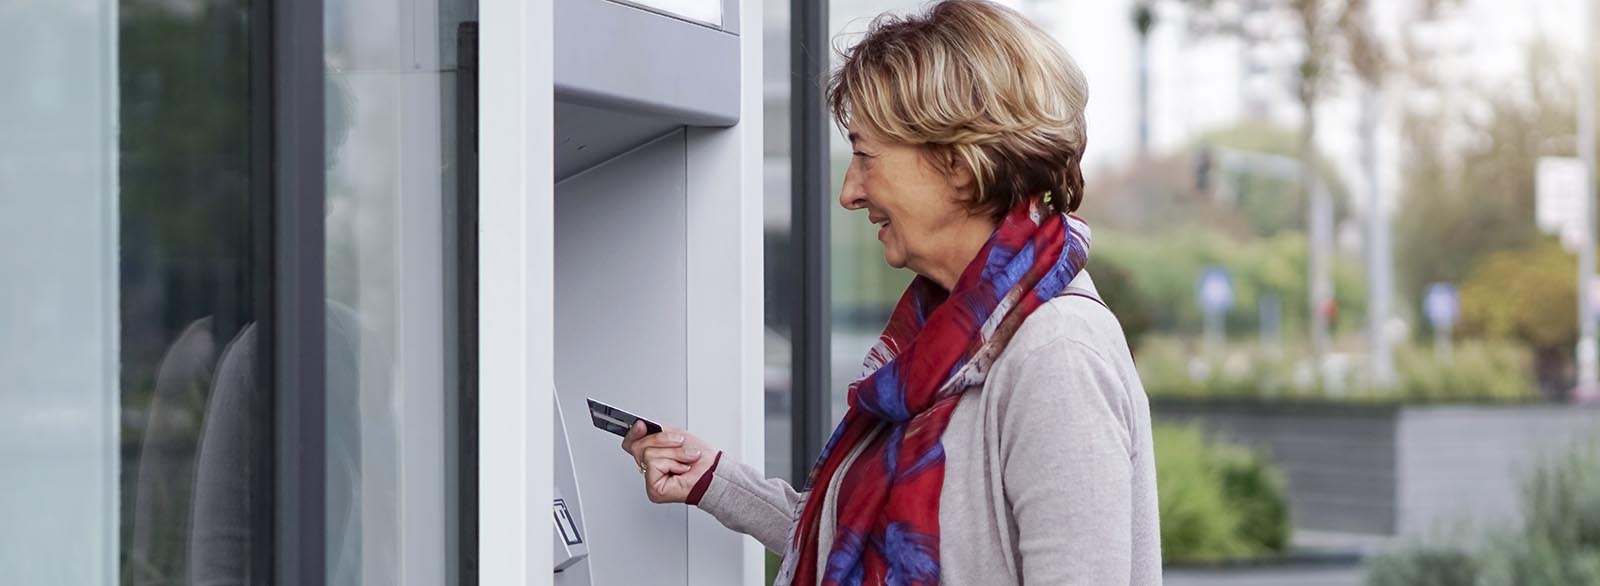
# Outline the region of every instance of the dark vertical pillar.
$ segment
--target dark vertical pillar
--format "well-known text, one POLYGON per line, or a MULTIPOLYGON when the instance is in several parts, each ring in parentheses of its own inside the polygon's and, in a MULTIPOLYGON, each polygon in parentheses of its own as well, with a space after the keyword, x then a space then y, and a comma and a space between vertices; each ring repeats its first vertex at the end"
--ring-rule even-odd
POLYGON ((825 79, 829 70, 829 51, 827 13, 828 2, 824 0, 791 0, 791 96, 792 234, 797 291, 792 330, 793 398, 793 482, 805 483, 828 432, 830 315, 829 214, 830 197, 828 127, 825 103, 825 79))
POLYGON ((274 582, 281 585, 322 586, 326 581, 326 537, 325 230, 325 137, 323 44, 323 4, 321 0, 274 0, 268 4, 269 86, 263 90, 270 98, 271 214, 271 291, 262 325, 270 392, 275 420, 274 513, 274 582))

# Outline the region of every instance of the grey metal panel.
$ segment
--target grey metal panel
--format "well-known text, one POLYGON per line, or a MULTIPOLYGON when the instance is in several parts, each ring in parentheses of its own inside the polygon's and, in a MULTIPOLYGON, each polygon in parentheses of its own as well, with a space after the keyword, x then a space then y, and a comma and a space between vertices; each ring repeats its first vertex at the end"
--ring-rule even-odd
POLYGON ((735 35, 740 34, 740 0, 722 0, 723 8, 723 24, 722 29, 727 32, 735 35))
POLYGON ((595 584, 628 584, 642 580, 655 584, 683 584, 687 575, 687 508, 652 505, 645 496, 640 475, 630 457, 619 449, 618 437, 593 428, 588 418, 584 397, 592 397, 670 426, 682 426, 687 419, 687 205, 687 157, 684 133, 679 131, 555 184, 555 379, 581 490, 590 551, 589 566, 595 584))
POLYGON ((736 35, 605 0, 555 0, 554 79, 556 99, 567 102, 664 118, 686 126, 729 126, 739 122, 739 42, 736 35))
POLYGON ((557 100, 554 107, 555 129, 554 177, 558 182, 634 148, 661 137, 683 126, 669 120, 636 114, 606 110, 557 100))

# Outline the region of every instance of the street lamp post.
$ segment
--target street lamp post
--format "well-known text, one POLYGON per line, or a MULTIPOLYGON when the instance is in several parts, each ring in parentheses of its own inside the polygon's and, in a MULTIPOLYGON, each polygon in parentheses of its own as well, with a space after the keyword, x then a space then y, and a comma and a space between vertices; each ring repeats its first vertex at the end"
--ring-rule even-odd
POLYGON ((1150 103, 1149 74, 1149 36, 1154 24, 1154 11, 1148 0, 1140 0, 1135 4, 1132 15, 1133 23, 1138 35, 1138 151, 1141 156, 1148 155, 1150 143, 1150 103))
POLYGON ((1391 312, 1392 288, 1392 271, 1389 214, 1380 194, 1377 149, 1377 132, 1382 111, 1381 94, 1370 82, 1363 91, 1361 124, 1362 160, 1364 187, 1367 197, 1367 237, 1366 241, 1368 288, 1368 329, 1372 384, 1380 388, 1392 387, 1397 379, 1391 342, 1388 329, 1391 312))
POLYGON ((1582 203, 1583 238, 1579 247, 1578 299, 1579 327, 1580 333, 1577 348, 1578 382, 1577 389, 1581 397, 1594 395, 1600 382, 1600 358, 1597 354, 1595 311, 1591 290, 1595 273, 1595 154, 1595 86, 1593 57, 1595 48, 1594 11, 1592 0, 1583 0, 1583 21, 1584 41, 1582 49, 1578 111, 1578 153, 1585 169, 1582 203))
POLYGON ((1329 339, 1329 310, 1334 298, 1331 271, 1331 236, 1333 229, 1333 215, 1332 196, 1326 181, 1318 176, 1307 160, 1212 146, 1206 154, 1213 159, 1206 162, 1207 166, 1215 165, 1222 173, 1205 172, 1211 175, 1234 174, 1250 174, 1282 180, 1300 182, 1310 197, 1307 203, 1309 259, 1308 268, 1308 297, 1313 369, 1320 383, 1326 384, 1326 377, 1321 364, 1329 339))

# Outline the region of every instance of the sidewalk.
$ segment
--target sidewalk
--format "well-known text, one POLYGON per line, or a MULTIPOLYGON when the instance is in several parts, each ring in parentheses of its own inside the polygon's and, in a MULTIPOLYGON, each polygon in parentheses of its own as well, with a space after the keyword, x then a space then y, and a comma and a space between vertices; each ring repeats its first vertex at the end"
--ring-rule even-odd
POLYGON ((1164 584, 1170 586, 1361 586, 1363 576, 1362 567, 1347 567, 1268 568, 1226 569, 1211 570, 1203 569, 1168 570, 1165 574, 1164 584))
POLYGON ((1364 564, 1362 560, 1377 554, 1391 537, 1301 530, 1296 530, 1292 538, 1293 550, 1284 563, 1258 566, 1244 565, 1209 568, 1199 567, 1169 568, 1164 572, 1165 584, 1172 586, 1361 586, 1364 575, 1364 564))

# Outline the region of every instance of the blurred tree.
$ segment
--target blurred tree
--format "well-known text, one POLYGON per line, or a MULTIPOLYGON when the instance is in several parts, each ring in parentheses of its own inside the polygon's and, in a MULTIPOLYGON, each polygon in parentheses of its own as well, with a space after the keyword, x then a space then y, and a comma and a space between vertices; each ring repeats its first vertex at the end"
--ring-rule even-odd
POLYGON ((1092 255, 1089 270, 1093 277, 1097 291, 1120 323, 1129 347, 1137 349, 1143 336, 1150 328, 1152 319, 1149 296, 1139 289, 1130 272, 1125 268, 1108 259, 1092 255))
MULTIPOLYGON (((1255 234, 1269 237, 1283 230, 1307 231, 1306 197, 1304 192, 1295 183, 1258 175, 1226 175, 1218 169, 1212 171, 1212 180, 1218 184, 1215 189, 1228 192, 1232 207, 1242 215, 1255 234)), ((1257 153, 1286 156, 1304 160, 1301 138, 1293 130, 1259 122, 1247 122, 1204 134, 1197 143, 1257 153)), ((1315 154, 1312 166, 1318 178, 1327 185, 1332 198, 1335 222, 1349 215, 1351 209, 1349 189, 1330 160, 1315 154)))
POLYGON ((1238 210, 1208 197, 1202 197, 1195 191, 1187 154, 1154 156, 1143 160, 1139 164, 1113 170, 1089 183, 1079 214, 1093 221, 1097 233, 1102 229, 1146 233, 1168 233, 1175 229, 1199 227, 1228 234, 1243 240, 1252 235, 1249 225, 1238 210))
MULTIPOLYGON (((1368 17, 1367 0, 1186 0, 1197 9, 1193 27, 1202 32, 1217 32, 1239 37, 1251 48, 1263 39, 1283 40, 1284 32, 1300 51, 1292 86, 1302 108, 1299 156, 1304 169, 1315 169, 1318 104, 1336 78, 1333 74, 1342 65, 1369 86, 1380 86, 1390 63, 1368 17), (1293 27, 1270 26, 1281 22, 1293 22, 1293 27)), ((1307 222, 1312 243, 1307 256, 1309 287, 1319 304, 1332 300, 1331 266, 1333 222, 1326 215, 1331 206, 1321 199, 1328 196, 1316 188, 1316 177, 1311 173, 1301 173, 1299 187, 1308 217, 1307 222)), ((1310 317, 1313 362, 1319 364, 1328 344, 1329 324, 1322 317, 1310 317)), ((1324 315, 1318 309, 1314 316, 1324 315)))
MULTIPOLYGON (((1399 212, 1396 219, 1396 259, 1401 293, 1415 309, 1420 305, 1422 290, 1431 282, 1461 282, 1482 258, 1497 251, 1535 246, 1541 239, 1534 221, 1537 157, 1547 155, 1572 155, 1575 150, 1571 132, 1575 125, 1574 85, 1557 52, 1548 45, 1535 42, 1526 52, 1523 82, 1494 87, 1454 87, 1423 72, 1413 76, 1432 107, 1407 112, 1403 129, 1405 152, 1399 212)), ((1566 274, 1566 281, 1574 280, 1575 263, 1566 274)))
POLYGON ((1550 241, 1536 247, 1496 252, 1487 256, 1472 269, 1461 290, 1461 333, 1468 335, 1481 335, 1516 340, 1526 344, 1534 350, 1536 376, 1546 395, 1558 399, 1573 382, 1571 350, 1577 339, 1575 257, 1550 241))
MULTIPOLYGON (((1202 134, 1190 151, 1143 159, 1139 164, 1095 179, 1083 204, 1083 214, 1096 220, 1096 225, 1131 231, 1166 231, 1178 226, 1203 226, 1243 239, 1258 236, 1273 236, 1284 231, 1306 231, 1305 199, 1294 183, 1260 176, 1224 173, 1215 157, 1210 160, 1210 189, 1197 186, 1203 152, 1210 146, 1298 158, 1300 146, 1295 130, 1260 122, 1247 122, 1202 134)), ((1330 160, 1319 156, 1315 167, 1320 178, 1328 185, 1334 201, 1335 219, 1349 216, 1349 190, 1330 160)))
MULTIPOLYGON (((1254 335, 1259 324, 1258 305, 1267 294, 1278 298, 1284 332, 1305 332, 1307 314, 1304 271, 1306 240, 1302 232, 1284 232, 1269 238, 1238 238, 1205 226, 1182 226, 1163 233, 1136 233, 1104 229, 1097 230, 1094 263, 1110 263, 1126 268, 1142 294, 1150 300, 1151 330, 1199 332, 1201 320, 1194 287, 1201 272, 1206 266, 1221 266, 1229 271, 1233 277, 1234 303, 1226 320, 1229 335, 1254 335)), ((1348 259, 1339 259, 1334 268, 1335 299, 1341 308, 1339 327, 1358 327, 1365 307, 1362 274, 1358 265, 1348 259)))

